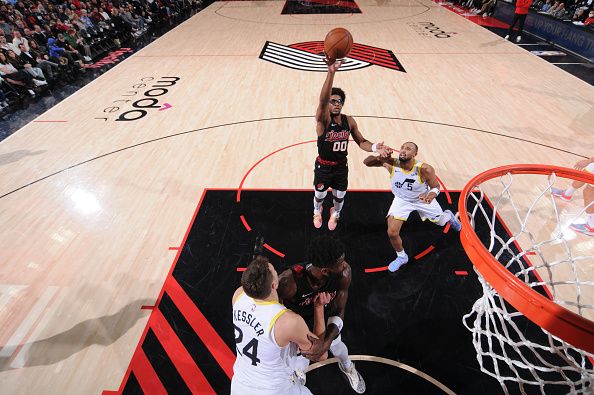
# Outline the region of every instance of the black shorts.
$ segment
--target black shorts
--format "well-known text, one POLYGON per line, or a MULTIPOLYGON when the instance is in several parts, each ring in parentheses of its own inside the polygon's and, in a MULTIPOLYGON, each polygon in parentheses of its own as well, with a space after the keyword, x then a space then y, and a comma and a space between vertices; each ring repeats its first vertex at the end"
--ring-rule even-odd
POLYGON ((314 170, 314 186, 315 190, 320 192, 325 191, 329 188, 332 188, 333 190, 346 191, 348 187, 348 169, 347 162, 335 165, 326 165, 320 164, 316 159, 314 170))

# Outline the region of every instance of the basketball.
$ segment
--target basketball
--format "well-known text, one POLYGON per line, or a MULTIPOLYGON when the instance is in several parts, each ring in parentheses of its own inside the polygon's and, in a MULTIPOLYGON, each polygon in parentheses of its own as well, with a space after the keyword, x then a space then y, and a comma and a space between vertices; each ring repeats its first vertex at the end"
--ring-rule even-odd
POLYGON ((353 38, 350 32, 343 28, 333 28, 327 35, 324 41, 324 47, 326 55, 330 60, 334 60, 343 58, 347 56, 351 50, 353 45, 353 38))

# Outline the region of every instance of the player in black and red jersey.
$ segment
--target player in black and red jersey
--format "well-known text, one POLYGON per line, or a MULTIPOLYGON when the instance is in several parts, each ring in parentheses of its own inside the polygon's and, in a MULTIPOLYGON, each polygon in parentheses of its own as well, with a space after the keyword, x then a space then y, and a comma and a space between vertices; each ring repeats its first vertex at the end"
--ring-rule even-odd
MULTIPOLYGON (((325 302, 324 315, 326 323, 322 346, 316 349, 316 352, 302 351, 302 355, 312 360, 317 360, 328 350, 337 358, 339 368, 345 375, 354 391, 360 394, 364 393, 366 388, 364 380, 349 357, 348 350, 341 337, 344 316, 352 277, 350 265, 345 261, 345 247, 341 242, 328 236, 321 236, 313 239, 309 245, 306 263, 294 265, 280 274, 277 291, 279 299, 288 308, 303 317, 309 327, 313 329, 314 319, 314 307, 317 299, 324 294, 325 302)), ((309 361, 303 357, 296 357, 294 369, 297 377, 301 378, 305 385, 305 374, 309 361)))
POLYGON ((328 188, 332 188, 333 200, 334 204, 330 212, 330 218, 328 224, 329 230, 334 230, 337 225, 348 185, 347 151, 350 134, 362 150, 369 152, 378 152, 381 157, 388 157, 392 151, 382 143, 373 144, 363 137, 353 117, 342 114, 341 111, 345 101, 345 92, 341 89, 332 87, 335 73, 342 62, 338 60, 328 66, 328 72, 320 94, 319 103, 316 113, 316 125, 318 153, 315 164, 314 177, 314 187, 315 191, 313 223, 316 228, 320 228, 322 224, 322 217, 323 201, 327 194, 328 188))

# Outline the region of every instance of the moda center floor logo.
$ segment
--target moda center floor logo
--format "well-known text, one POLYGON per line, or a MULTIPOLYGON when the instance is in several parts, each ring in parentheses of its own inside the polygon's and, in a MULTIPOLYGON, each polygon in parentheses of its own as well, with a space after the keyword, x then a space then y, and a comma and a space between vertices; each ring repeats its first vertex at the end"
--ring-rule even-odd
POLYGON ((427 37, 444 38, 449 38, 458 33, 455 32, 447 32, 443 29, 431 22, 408 22, 407 25, 411 26, 419 35, 427 37))
POLYGON ((135 121, 140 119, 152 112, 165 110, 172 107, 170 103, 162 103, 171 89, 174 87, 181 78, 176 76, 164 76, 160 77, 150 76, 140 78, 126 91, 119 96, 121 96, 102 109, 102 113, 100 117, 95 117, 94 120, 111 121, 135 121))
MULTIPOLYGON (((327 72, 327 66, 324 61, 324 45, 322 41, 315 41, 284 45, 267 41, 258 58, 286 67, 306 71, 323 72, 327 72)), ((356 43, 354 43, 351 51, 340 68, 340 71, 347 71, 359 69, 375 65, 402 72, 406 72, 402 65, 391 50, 384 49, 356 43)))

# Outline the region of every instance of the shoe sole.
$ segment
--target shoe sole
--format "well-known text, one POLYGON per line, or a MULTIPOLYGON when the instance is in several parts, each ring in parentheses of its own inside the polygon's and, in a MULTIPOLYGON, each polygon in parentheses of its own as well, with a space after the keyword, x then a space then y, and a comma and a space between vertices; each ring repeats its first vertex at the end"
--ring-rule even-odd
POLYGON ((590 236, 594 236, 594 232, 593 232, 586 230, 579 229, 572 226, 570 226, 571 229, 582 234, 590 236))

